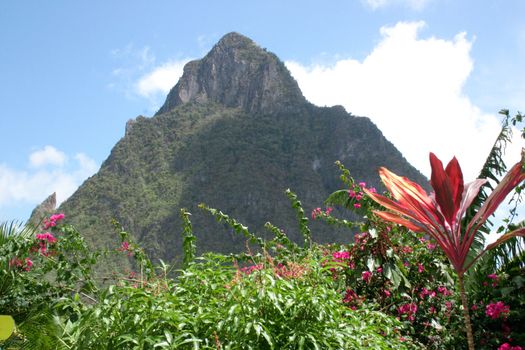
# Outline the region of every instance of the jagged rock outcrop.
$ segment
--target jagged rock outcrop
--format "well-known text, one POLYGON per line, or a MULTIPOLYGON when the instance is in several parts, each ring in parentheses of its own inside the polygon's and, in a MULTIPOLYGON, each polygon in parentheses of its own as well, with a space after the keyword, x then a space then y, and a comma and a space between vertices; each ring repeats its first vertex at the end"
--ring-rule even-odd
POLYGON ((46 217, 55 213, 56 208, 57 204, 56 195, 56 191, 50 195, 39 205, 32 211, 30 218, 28 222, 33 225, 37 225, 46 217))
MULTIPOLYGON (((329 194, 342 187, 334 161, 341 160, 356 179, 379 187, 378 167, 386 166, 395 172, 409 177, 419 182, 425 182, 425 178, 411 166, 368 118, 353 116, 340 107, 317 107, 305 100, 297 84, 281 61, 274 55, 260 48, 251 40, 235 32, 224 36, 203 59, 188 63, 180 80, 171 91, 159 112, 152 118, 138 117, 128 125, 125 136, 117 143, 97 174, 89 179, 59 208, 93 245, 117 247, 117 237, 111 224, 113 217, 153 256, 168 261, 179 258, 182 250, 180 207, 190 210, 199 251, 233 252, 245 249, 245 239, 196 207, 201 202, 219 209, 247 225, 252 232, 270 236, 263 226, 267 220, 284 230, 293 240, 301 241, 295 214, 283 192, 289 187, 298 194, 307 212, 321 205, 329 194)), ((315 221, 311 226, 315 240, 324 242, 349 240, 352 235, 345 231, 339 231, 315 221)))
POLYGON ((273 54, 266 51, 258 46, 249 38, 233 32, 224 36, 203 59, 190 62, 185 66, 183 75, 168 95, 165 103, 160 109, 157 114, 165 113, 182 104, 190 102, 202 103, 215 102, 228 107, 239 107, 250 113, 257 112, 269 113, 288 110, 305 101, 296 81, 292 78, 286 66, 273 54))

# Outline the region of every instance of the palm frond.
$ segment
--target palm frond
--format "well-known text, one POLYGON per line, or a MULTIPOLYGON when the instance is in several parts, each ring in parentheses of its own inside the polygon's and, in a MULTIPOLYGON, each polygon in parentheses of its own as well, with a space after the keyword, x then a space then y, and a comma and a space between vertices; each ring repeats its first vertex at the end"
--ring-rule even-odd
MULTIPOLYGON (((469 222, 478 211, 485 201, 490 193, 499 182, 502 175, 507 171, 507 167, 503 159, 507 146, 511 141, 513 131, 513 127, 522 122, 522 115, 518 112, 516 116, 511 117, 508 110, 502 110, 499 112, 503 117, 501 131, 496 139, 478 176, 480 178, 489 180, 482 186, 480 191, 465 215, 464 222, 469 222)), ((511 239, 492 250, 481 263, 492 265, 492 270, 509 262, 515 257, 519 256, 525 250, 525 242, 522 237, 516 237, 511 239)), ((510 209, 509 216, 503 220, 504 224, 497 229, 497 233, 508 232, 519 227, 512 223, 516 217, 518 205, 522 200, 523 184, 516 188, 509 203, 514 203, 514 207, 510 209)), ((488 219, 476 235, 473 246, 472 255, 484 248, 485 242, 485 235, 490 233, 494 228, 494 223, 488 219)))

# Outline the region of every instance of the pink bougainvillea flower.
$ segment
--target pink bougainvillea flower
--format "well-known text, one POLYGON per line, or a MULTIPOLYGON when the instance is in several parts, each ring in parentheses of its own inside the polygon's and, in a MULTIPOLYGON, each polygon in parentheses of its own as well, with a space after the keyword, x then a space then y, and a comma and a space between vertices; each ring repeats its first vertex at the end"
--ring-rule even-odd
POLYGON ((372 273, 369 271, 363 271, 362 274, 362 278, 366 283, 370 283, 368 282, 370 281, 372 277, 372 273))
POLYGON ((422 273, 424 271, 424 267, 423 264, 419 263, 418 264, 418 273, 422 273))
POLYGON ((36 238, 42 241, 47 241, 47 243, 52 244, 56 242, 57 240, 50 232, 46 232, 44 233, 36 234, 36 238))
POLYGON ((485 311, 486 315, 490 317, 492 319, 497 319, 501 316, 503 316, 503 319, 507 317, 510 311, 510 307, 499 300, 498 302, 486 305, 486 309, 485 311))
POLYGON ((248 275, 255 271, 261 270, 264 268, 263 264, 259 263, 259 264, 247 266, 240 268, 240 271, 248 275))
POLYGON ((415 319, 415 314, 417 313, 418 307, 416 303, 408 303, 402 305, 398 307, 398 312, 399 316, 401 316, 406 315, 409 321, 413 322, 415 319))
POLYGON ((498 347, 498 350, 522 350, 522 347, 520 346, 513 346, 508 343, 504 343, 498 347))
POLYGON ((65 215, 63 213, 60 213, 52 215, 51 214, 50 221, 54 221, 56 222, 61 220, 64 219, 65 215))
POLYGON ((431 183, 434 193, 430 195, 419 185, 407 178, 398 176, 384 167, 380 168, 379 173, 383 182, 392 195, 393 200, 363 188, 369 197, 390 211, 374 211, 375 214, 385 220, 402 225, 415 232, 424 232, 433 238, 445 253, 458 274, 462 274, 486 251, 515 236, 525 236, 525 228, 521 228, 503 235, 493 243, 488 245, 473 261, 466 262, 469 250, 479 229, 494 212, 509 192, 525 179, 525 169, 521 161, 515 164, 499 183, 463 231, 461 223, 464 215, 487 179, 477 179, 470 183, 464 185, 462 172, 459 164, 455 156, 444 169, 442 162, 434 154, 430 152, 430 161, 432 170, 431 183))
POLYGON ((350 252, 346 251, 338 251, 333 253, 332 252, 332 257, 337 261, 341 261, 351 259, 350 252))
POLYGON ((59 214, 55 214, 51 215, 49 219, 45 219, 43 223, 43 227, 45 231, 46 230, 48 229, 56 226, 57 222, 63 219, 64 219, 65 215, 62 213, 57 213, 59 214))

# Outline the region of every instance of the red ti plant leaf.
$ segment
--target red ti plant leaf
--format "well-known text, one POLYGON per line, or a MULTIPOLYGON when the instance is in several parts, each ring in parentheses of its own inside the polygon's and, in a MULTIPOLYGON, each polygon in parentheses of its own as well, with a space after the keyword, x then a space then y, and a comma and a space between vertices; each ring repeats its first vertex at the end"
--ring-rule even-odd
POLYGON ((484 253, 511 238, 517 236, 525 236, 525 229, 519 229, 505 234, 493 243, 489 245, 471 261, 466 265, 466 260, 477 232, 487 219, 491 216, 507 195, 512 190, 525 179, 525 154, 522 150, 522 160, 512 167, 485 201, 483 205, 467 225, 466 232, 462 232, 461 220, 486 180, 478 179, 469 184, 464 185, 462 171, 455 156, 444 169, 442 162, 434 154, 430 152, 431 174, 431 185, 434 190, 434 194, 429 196, 419 185, 406 178, 398 176, 384 168, 380 168, 380 176, 388 190, 392 193, 394 200, 387 198, 364 189, 369 197, 390 211, 385 212, 375 211, 376 215, 385 220, 402 225, 417 232, 424 232, 434 238, 446 255, 457 273, 469 349, 474 350, 474 342, 469 312, 468 302, 464 287, 463 275, 484 253))
MULTIPOLYGON (((448 257, 457 273, 461 275, 472 265, 473 261, 466 266, 466 259, 473 242, 475 235, 483 223, 491 216, 507 195, 512 190, 525 179, 524 159, 512 167, 491 194, 463 232, 461 226, 461 220, 486 180, 478 179, 468 184, 464 184, 462 172, 459 164, 455 156, 444 169, 442 162, 434 154, 430 152, 430 161, 432 170, 431 179, 431 185, 434 190, 433 195, 428 195, 421 186, 404 177, 399 176, 384 168, 380 168, 379 173, 382 180, 387 188, 392 194, 394 200, 364 189, 369 197, 390 211, 375 211, 376 215, 385 220, 402 225, 416 232, 424 232, 433 237, 448 257)), ((503 243, 509 237, 524 234, 519 231, 508 233, 495 242, 503 243)), ((476 260, 487 250, 483 250, 474 260, 476 260)), ((486 249, 491 249, 497 245, 492 244, 486 249)))

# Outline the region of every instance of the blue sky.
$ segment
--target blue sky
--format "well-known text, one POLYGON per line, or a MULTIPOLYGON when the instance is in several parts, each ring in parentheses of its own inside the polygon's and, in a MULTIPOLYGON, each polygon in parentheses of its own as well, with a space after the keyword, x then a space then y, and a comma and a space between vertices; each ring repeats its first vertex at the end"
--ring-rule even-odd
MULTIPOLYGON (((175 84, 185 62, 202 56, 227 32, 236 31, 249 37, 285 61, 307 98, 317 105, 341 104, 352 114, 370 117, 413 164, 428 175, 428 151, 433 151, 446 161, 455 153, 470 180, 475 175, 498 130, 497 110, 525 111, 525 21, 525 2, 521 0, 496 1, 406 0, 284 1, 280 0, 226 1, 57 1, 0 1, 0 150, 0 220, 27 219, 33 207, 56 190, 59 201, 64 200, 89 176, 96 172, 115 144, 123 136, 126 121, 139 115, 151 116, 162 103, 169 88, 175 84)), ((517 141, 514 153, 524 144, 517 141)))

